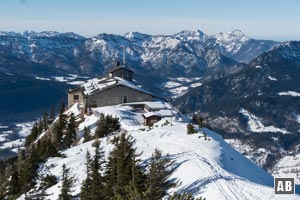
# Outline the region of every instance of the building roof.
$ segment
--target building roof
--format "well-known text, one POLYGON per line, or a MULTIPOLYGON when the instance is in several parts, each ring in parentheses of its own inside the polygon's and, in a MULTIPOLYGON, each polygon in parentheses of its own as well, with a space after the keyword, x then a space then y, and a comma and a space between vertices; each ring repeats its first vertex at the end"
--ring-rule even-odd
POLYGON ((153 112, 146 112, 148 113, 144 113, 142 116, 145 118, 148 118, 153 116, 162 117, 159 113, 153 112))
POLYGON ((121 69, 127 70, 128 71, 132 73, 133 73, 135 72, 130 69, 124 66, 116 66, 116 67, 109 71, 108 72, 108 73, 112 73, 121 69))
POLYGON ((165 109, 163 110, 162 110, 151 112, 147 112, 142 115, 144 118, 148 118, 153 116, 157 116, 162 118, 165 117, 172 117, 176 114, 172 111, 174 110, 165 109))
POLYGON ((143 93, 148 94, 154 97, 156 97, 155 95, 148 91, 147 91, 140 87, 136 85, 132 82, 126 80, 119 77, 115 77, 109 78, 105 77, 100 79, 98 78, 90 79, 81 85, 80 85, 83 90, 84 95, 92 95, 106 90, 117 86, 122 86, 126 87, 139 91, 143 93))
POLYGON ((69 88, 68 93, 70 93, 81 90, 81 87, 75 87, 77 88, 70 89, 69 88))

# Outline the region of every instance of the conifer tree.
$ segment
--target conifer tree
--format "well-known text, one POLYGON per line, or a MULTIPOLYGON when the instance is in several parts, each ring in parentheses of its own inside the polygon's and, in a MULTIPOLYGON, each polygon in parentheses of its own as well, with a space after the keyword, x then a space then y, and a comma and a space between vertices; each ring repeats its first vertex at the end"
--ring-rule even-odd
POLYGON ((193 124, 189 123, 187 126, 187 133, 190 134, 196 133, 195 129, 194 128, 193 124))
POLYGON ((66 127, 66 115, 64 114, 65 106, 63 101, 60 106, 60 109, 59 118, 54 127, 54 141, 53 141, 58 147, 59 148, 63 148, 62 139, 64 132, 64 131, 66 127))
POLYGON ((66 133, 64 139, 64 143, 66 147, 70 147, 76 139, 76 131, 75 118, 72 112, 70 118, 70 119, 67 125, 66 133))
POLYGON ((107 135, 108 133, 108 128, 106 120, 104 114, 101 113, 100 117, 97 123, 97 127, 95 133, 96 138, 101 138, 107 135))
POLYGON ((50 111, 50 113, 49 118, 53 120, 55 116, 55 110, 53 105, 52 104, 50 111))
POLYGON ((36 123, 35 123, 32 128, 31 131, 31 132, 26 138, 25 142, 25 146, 27 147, 34 141, 35 141, 39 134, 38 124, 36 123))
POLYGON ((183 193, 181 194, 175 193, 169 197, 168 200, 206 200, 206 198, 200 197, 197 198, 193 197, 193 195, 189 193, 183 193))
POLYGON ((136 150, 133 146, 135 141, 129 136, 126 136, 124 132, 121 136, 114 138, 113 143, 115 146, 108 159, 108 164, 107 164, 105 180, 106 180, 106 195, 110 196, 112 193, 116 199, 118 195, 122 197, 126 196, 125 186, 132 184, 140 194, 144 189, 144 184, 145 176, 137 158, 136 150))
POLYGON ((87 176, 85 180, 83 181, 81 189, 80 198, 82 200, 90 200, 91 198, 92 183, 91 170, 92 163, 91 156, 89 152, 90 151, 87 151, 86 156, 86 176, 87 176))
POLYGON ((84 127, 84 135, 83 133, 84 142, 87 142, 91 140, 91 135, 90 134, 91 132, 89 127, 84 127))
POLYGON ((59 196, 59 200, 71 200, 72 198, 71 192, 72 192, 71 188, 73 187, 74 182, 74 178, 70 173, 70 169, 68 168, 66 168, 65 164, 63 164, 62 179, 61 194, 59 196))
POLYGON ((100 147, 100 143, 97 139, 94 144, 95 148, 95 154, 93 159, 90 158, 90 155, 88 151, 87 156, 87 165, 86 163, 87 169, 87 177, 82 186, 81 197, 82 199, 97 200, 101 200, 105 198, 104 195, 104 181, 103 177, 101 173, 104 163, 104 153, 101 149, 100 147))
POLYGON ((110 115, 106 115, 106 117, 102 112, 100 116, 100 117, 97 123, 97 127, 95 133, 96 138, 101 138, 107 136, 108 134, 120 129, 120 125, 119 120, 118 118, 115 118, 110 115))
POLYGON ((18 194, 21 190, 20 180, 19 178, 19 174, 17 170, 15 168, 12 173, 11 178, 9 182, 8 193, 10 195, 18 194))
POLYGON ((48 114, 46 110, 43 115, 43 121, 42 119, 43 127, 43 131, 46 131, 48 128, 48 114))
POLYGON ((175 186, 177 184, 172 181, 168 180, 173 171, 172 167, 173 163, 174 162, 171 162, 169 158, 165 157, 162 156, 161 152, 156 149, 150 160, 149 168, 149 172, 147 176, 146 183, 146 189, 147 187, 146 195, 146 199, 149 200, 155 200, 160 199, 166 195, 167 195, 167 190, 175 186))
POLYGON ((0 199, 4 199, 6 191, 6 190, 5 181, 6 183, 5 179, 4 174, 3 176, 2 172, 0 172, 0 199))

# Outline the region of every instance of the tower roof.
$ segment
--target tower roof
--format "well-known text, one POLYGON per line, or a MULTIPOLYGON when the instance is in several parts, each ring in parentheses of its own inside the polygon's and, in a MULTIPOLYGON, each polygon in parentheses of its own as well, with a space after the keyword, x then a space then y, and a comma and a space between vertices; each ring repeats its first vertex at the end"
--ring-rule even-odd
POLYGON ((108 72, 108 73, 112 73, 121 69, 127 70, 128 71, 132 73, 134 73, 134 71, 130 69, 125 67, 126 66, 119 66, 121 65, 115 67, 109 71, 108 72))

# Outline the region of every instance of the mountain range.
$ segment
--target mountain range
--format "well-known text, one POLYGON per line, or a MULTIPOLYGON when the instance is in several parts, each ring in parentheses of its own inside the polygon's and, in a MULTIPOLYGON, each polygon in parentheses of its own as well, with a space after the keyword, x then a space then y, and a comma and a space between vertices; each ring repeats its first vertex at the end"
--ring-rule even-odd
MULTIPOLYGON (((127 33, 123 36, 103 33, 90 38, 85 38, 73 33, 44 32, 38 33, 29 31, 20 33, 8 32, 0 32, 0 52, 2 56, 14 57, 28 63, 31 62, 42 64, 46 70, 48 66, 63 70, 68 73, 81 73, 85 74, 102 73, 117 62, 122 60, 122 51, 124 46, 126 49, 126 63, 136 71, 141 72, 147 71, 160 76, 168 75, 169 77, 188 76, 200 76, 201 70, 209 68, 219 68, 233 66, 242 62, 247 63, 264 52, 271 49, 278 42, 263 40, 256 40, 246 37, 241 31, 237 30, 227 33, 222 33, 212 36, 208 36, 198 30, 196 31, 184 31, 171 35, 149 35, 136 32, 127 33)), ((1 65, 2 69, 11 72, 9 67, 1 65)), ((28 73, 37 73, 29 70, 28 73)))
POLYGON ((24 121, 34 120, 43 109, 47 109, 60 100, 67 89, 73 87, 76 81, 83 81, 87 78, 97 76, 114 67, 117 62, 122 60, 124 46, 126 52, 126 66, 132 68, 136 73, 134 78, 147 89, 168 99, 177 107, 190 116, 196 113, 202 115, 210 127, 222 134, 226 141, 267 170, 273 171, 279 159, 283 159, 288 155, 296 156, 299 151, 299 139, 298 135, 300 118, 299 101, 300 92, 299 83, 300 50, 299 41, 281 42, 251 39, 238 30, 209 36, 200 31, 195 31, 184 31, 171 35, 151 35, 133 32, 124 35, 102 34, 88 38, 72 33, 44 32, 0 32, 0 66, 1 86, 6 98, 1 99, 3 107, 1 109, 3 120, 18 121, 23 117, 24 121), (19 102, 24 98, 28 102, 34 102, 34 105, 40 105, 38 109, 19 102), (16 117, 15 104, 22 112, 16 117), (23 97, 29 87, 30 95, 23 97), (42 95, 45 89, 49 91, 48 95, 42 95))

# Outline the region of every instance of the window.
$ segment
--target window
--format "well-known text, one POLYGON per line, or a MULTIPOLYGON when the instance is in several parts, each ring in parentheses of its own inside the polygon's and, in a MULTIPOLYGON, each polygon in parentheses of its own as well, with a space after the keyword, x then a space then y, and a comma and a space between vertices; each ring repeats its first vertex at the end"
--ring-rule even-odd
POLYGON ((114 97, 112 99, 113 104, 114 103, 118 103, 118 99, 114 97))
POLYGON ((108 98, 103 98, 103 103, 108 103, 108 98))
POLYGON ((79 99, 79 95, 73 95, 73 100, 74 100, 78 101, 79 99))
POLYGON ((127 97, 128 96, 124 96, 123 99, 123 103, 127 103, 128 102, 127 97))

